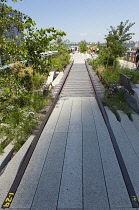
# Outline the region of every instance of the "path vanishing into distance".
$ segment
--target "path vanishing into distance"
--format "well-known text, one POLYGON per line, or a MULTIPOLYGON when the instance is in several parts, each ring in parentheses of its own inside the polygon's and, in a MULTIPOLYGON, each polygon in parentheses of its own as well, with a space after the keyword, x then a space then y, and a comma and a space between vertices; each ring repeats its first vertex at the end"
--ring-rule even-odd
MULTIPOLYGON (((28 165, 18 188, 9 209, 14 210, 103 210, 132 210, 132 204, 116 155, 108 130, 100 110, 88 75, 86 70, 85 61, 90 55, 75 53, 73 56, 74 62, 69 76, 59 99, 40 137, 34 152, 28 165)), ((138 200, 139 198, 139 117, 136 113, 132 114, 133 120, 132 122, 122 111, 118 111, 121 118, 121 122, 117 121, 115 115, 106 107, 105 107, 110 123, 123 159, 138 200)), ((0 205, 2 205, 12 184, 26 150, 30 144, 32 139, 29 139, 9 163, 0 177, 0 205)))

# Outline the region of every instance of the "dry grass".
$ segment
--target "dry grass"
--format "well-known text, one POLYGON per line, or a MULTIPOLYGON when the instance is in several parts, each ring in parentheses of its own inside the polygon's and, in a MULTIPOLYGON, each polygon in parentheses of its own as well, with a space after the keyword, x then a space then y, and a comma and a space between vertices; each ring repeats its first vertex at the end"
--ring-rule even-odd
POLYGON ((19 76, 24 76, 26 71, 28 73, 31 75, 33 74, 33 68, 31 67, 26 67, 25 64, 23 64, 19 62, 15 62, 15 64, 14 62, 10 68, 11 70, 19 76))
POLYGON ((101 74, 104 72, 105 68, 104 66, 100 65, 97 69, 97 71, 101 74))

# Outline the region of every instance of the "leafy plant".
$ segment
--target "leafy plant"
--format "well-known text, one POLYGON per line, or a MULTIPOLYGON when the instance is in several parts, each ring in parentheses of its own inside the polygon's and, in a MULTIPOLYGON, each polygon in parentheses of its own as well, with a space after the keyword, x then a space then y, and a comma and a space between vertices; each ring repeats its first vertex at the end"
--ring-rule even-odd
POLYGON ((79 51, 82 53, 86 52, 88 50, 86 41, 85 40, 81 40, 83 41, 79 42, 78 46, 79 44, 79 51))
MULTIPOLYGON (((38 117, 36 117, 43 107, 51 103, 52 99, 51 94, 48 88, 45 84, 50 70, 57 66, 60 71, 70 62, 70 56, 66 47, 66 42, 61 39, 67 34, 63 31, 57 30, 52 27, 38 30, 35 27, 35 22, 29 17, 9 7, 5 4, 0 5, 0 6, 0 50, 3 62, 3 64, 8 63, 10 59, 13 64, 10 68, 0 70, 0 106, 1 116, 0 114, 1 137, 4 141, 0 145, 0 152, 10 141, 14 141, 14 149, 17 151, 25 141, 36 125, 38 117), (20 39, 12 34, 10 38, 6 33, 11 29, 11 25, 18 29, 21 33, 23 39, 20 39), (55 54, 48 56, 41 56, 41 53, 49 50, 54 50, 55 54), (13 16, 8 15, 10 12, 14 14, 13 16)), ((7 0, 1 0, 1 2, 7 2, 7 0)))
MULTIPOLYGON (((2 58, 3 63, 8 63, 8 61, 11 58, 15 60, 17 59, 21 59, 21 44, 23 40, 23 39, 20 38, 13 33, 12 30, 14 28, 18 29, 19 32, 20 30, 20 36, 24 37, 24 30, 31 30, 31 29, 35 24, 35 23, 29 16, 25 15, 20 12, 16 10, 13 10, 13 8, 6 5, 7 4, 2 3, 0 6, 0 23, 1 21, 0 28, 0 50, 2 58), (8 15, 11 13, 13 15, 8 15)), ((5 2, 7 1, 3 1, 1 2, 5 2)))
POLYGON ((115 68, 115 62, 117 57, 122 56, 123 56, 123 53, 125 53, 127 49, 123 44, 124 42, 131 39, 133 34, 135 33, 130 33, 128 32, 129 30, 135 23, 129 23, 128 25, 129 20, 125 20, 127 21, 125 23, 121 22, 120 23, 116 28, 112 26, 110 26, 111 29, 105 39, 106 39, 106 42, 107 58, 113 59, 113 64, 115 68))
POLYGON ((118 102, 117 97, 110 98, 104 97, 102 100, 103 105, 109 107, 109 108, 115 115, 120 122, 120 118, 118 113, 117 110, 122 110, 131 120, 131 114, 133 113, 132 111, 126 102, 123 102, 125 101, 119 103, 119 100, 118 102))
POLYGON ((54 27, 50 27, 52 28, 48 28, 37 30, 33 30, 28 33, 25 38, 25 41, 23 45, 24 54, 26 55, 27 61, 28 59, 30 63, 35 71, 42 73, 48 73, 49 58, 46 56, 42 57, 41 54, 43 52, 50 50, 51 44, 52 41, 57 39, 57 37, 61 37, 66 35, 67 34, 62 31, 54 29, 54 27))

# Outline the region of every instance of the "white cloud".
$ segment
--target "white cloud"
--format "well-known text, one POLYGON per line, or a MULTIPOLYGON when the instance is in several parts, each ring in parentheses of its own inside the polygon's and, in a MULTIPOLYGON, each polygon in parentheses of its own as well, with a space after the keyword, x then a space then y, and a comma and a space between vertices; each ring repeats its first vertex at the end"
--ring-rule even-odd
POLYGON ((79 35, 84 36, 88 35, 86 34, 88 33, 82 33, 79 35))

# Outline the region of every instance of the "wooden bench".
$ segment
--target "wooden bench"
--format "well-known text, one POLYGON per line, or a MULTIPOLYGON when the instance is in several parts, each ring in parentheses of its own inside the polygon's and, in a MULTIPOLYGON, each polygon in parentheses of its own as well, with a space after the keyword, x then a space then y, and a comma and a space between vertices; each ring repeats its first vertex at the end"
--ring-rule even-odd
POLYGON ((134 85, 136 84, 131 83, 130 78, 126 75, 123 74, 119 72, 120 81, 119 79, 119 81, 121 86, 125 87, 125 88, 128 92, 129 93, 126 97, 127 100, 129 104, 133 109, 133 110, 139 114, 139 90, 138 86, 134 85))
POLYGON ((134 95, 134 91, 135 93, 134 88, 137 88, 137 86, 132 83, 131 82, 129 76, 125 75, 120 72, 118 72, 119 74, 119 81, 120 85, 124 87, 131 95, 134 95))

